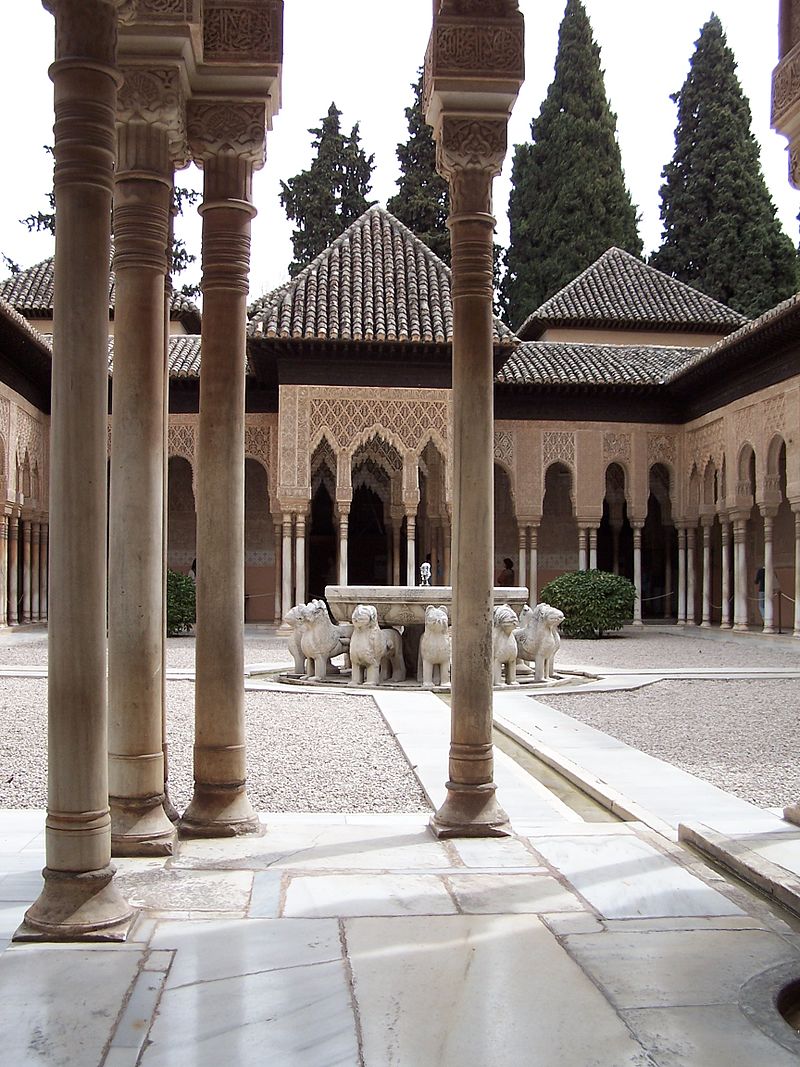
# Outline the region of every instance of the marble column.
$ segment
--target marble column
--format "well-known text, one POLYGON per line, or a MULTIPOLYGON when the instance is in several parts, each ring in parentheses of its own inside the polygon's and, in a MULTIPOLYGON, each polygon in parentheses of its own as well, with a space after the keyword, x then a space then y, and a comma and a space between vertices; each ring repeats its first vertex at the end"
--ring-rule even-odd
MULTIPOLYGON (((282 564, 281 579, 282 594, 281 592, 282 609, 279 617, 283 620, 290 609, 294 606, 292 598, 293 556, 292 550, 293 546, 292 539, 293 529, 291 512, 284 512, 282 519, 282 539, 281 560, 282 564)), ((290 632, 291 628, 288 623, 282 622, 280 629, 286 632, 290 632)))
POLYGON ((446 520, 443 527, 443 584, 448 587, 451 583, 451 525, 448 519, 446 520))
POLYGON ((44 889, 27 912, 17 938, 123 939, 133 914, 113 880, 107 762, 106 598, 108 346, 108 290, 116 96, 119 79, 115 64, 117 3, 104 0, 46 0, 56 19, 56 61, 50 69, 55 88, 54 192, 56 221, 49 515, 53 535, 50 563, 51 603, 48 662, 48 798, 44 889))
POLYGON ((8 520, 8 619, 9 625, 18 625, 19 619, 19 516, 13 513, 8 520))
MULTIPOLYGON (((43 522, 40 537, 40 607, 41 617, 47 621, 48 616, 48 567, 49 545, 49 524, 43 522)), ((3 589, 5 589, 5 583, 3 583, 3 589)))
POLYGON ((636 591, 633 614, 633 626, 643 626, 642 617, 642 568, 641 564, 642 528, 643 524, 639 522, 632 523, 633 531, 633 568, 634 574, 633 581, 636 591))
POLYGON ((721 525, 721 543, 722 551, 721 570, 721 616, 720 629, 731 629, 730 592, 731 552, 731 526, 727 520, 722 520, 721 525))
POLYGON ((400 585, 401 545, 401 525, 402 519, 394 516, 392 526, 392 583, 395 587, 400 585))
POLYGON ((252 179, 254 168, 263 163, 266 114, 264 102, 192 98, 188 111, 189 141, 195 161, 203 164, 204 176, 202 215, 202 364, 198 437, 197 590, 194 793, 181 821, 181 833, 210 837, 259 833, 261 825, 247 795, 243 672, 244 566, 244 444, 247 304, 252 206, 252 179))
POLYGON ((283 612, 281 596, 281 544, 282 524, 280 518, 273 518, 274 565, 274 622, 279 625, 283 617, 283 612))
POLYGON ((597 570, 597 527, 591 527, 588 532, 589 540, 589 561, 588 566, 590 570, 597 570))
POLYGON ((416 567, 416 512, 406 509, 406 533, 407 555, 406 584, 409 586, 414 586, 418 584, 418 577, 416 567))
POLYGON ((518 530, 519 547, 518 562, 518 584, 525 587, 527 583, 527 556, 528 528, 524 525, 519 525, 518 530))
POLYGON ((663 614, 665 619, 671 618, 672 612, 672 597, 673 567, 670 532, 671 528, 665 526, 664 531, 664 536, 666 543, 664 575, 664 591, 663 614))
POLYGON ((9 518, 4 513, 0 519, 0 626, 8 626, 8 572, 9 518))
POLYGON ((746 631, 748 627, 747 584, 746 533, 747 519, 736 518, 733 525, 734 535, 734 603, 735 607, 733 631, 746 631))
POLYGON ((349 511, 339 507, 339 516, 338 583, 343 586, 348 584, 348 557, 349 511))
POLYGON ((677 626, 685 626, 687 614, 686 591, 686 554, 687 550, 686 541, 686 529, 683 527, 678 527, 678 591, 677 626))
POLYGON ((34 521, 31 526, 31 620, 37 623, 40 619, 40 549, 41 523, 34 521))
POLYGON ((711 525, 707 522, 703 522, 701 527, 702 531, 703 558, 702 565, 702 608, 701 627, 707 628, 711 627, 711 583, 712 579, 711 566, 711 525))
POLYGON ((32 525, 31 520, 21 520, 22 544, 22 614, 21 621, 23 625, 31 622, 31 594, 32 590, 31 575, 31 557, 32 525))
POLYGON ((794 512, 795 543, 794 562, 794 611, 793 634, 794 638, 800 638, 800 509, 796 510, 794 512))
POLYGON ((687 589, 686 596, 687 606, 686 625, 691 626, 696 625, 695 583, 696 579, 696 528, 692 526, 686 530, 687 546, 687 589))
POLYGON ((773 534, 774 512, 764 510, 763 515, 764 545, 764 606, 763 633, 770 634, 775 633, 774 622, 774 575, 773 534))
POLYGON ((586 571, 587 567, 587 554, 588 532, 586 527, 580 526, 578 532, 578 571, 586 571))
MULTIPOLYGON (((114 206, 115 335, 112 410, 123 417, 112 417, 109 525, 109 781, 113 856, 172 855, 176 839, 176 828, 165 813, 165 768, 162 702, 164 640, 163 599, 165 361, 165 289, 173 173, 169 130, 184 127, 177 106, 158 111, 150 95, 156 86, 180 99, 179 70, 123 68, 124 83, 119 95, 114 206)), ((198 554, 198 574, 206 561, 198 554)))
POLYGON ((532 525, 530 528, 529 547, 529 568, 528 573, 529 603, 535 605, 538 600, 538 525, 532 525))
POLYGON ((298 512, 295 517, 295 603, 306 603, 306 541, 305 534, 306 518, 305 514, 298 512))

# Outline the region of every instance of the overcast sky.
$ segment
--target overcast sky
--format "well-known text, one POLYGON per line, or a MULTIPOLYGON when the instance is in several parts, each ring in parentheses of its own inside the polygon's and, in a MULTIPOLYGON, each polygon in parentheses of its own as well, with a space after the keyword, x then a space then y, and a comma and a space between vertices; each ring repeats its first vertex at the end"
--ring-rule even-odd
MULTIPOLYGON (((311 158, 309 127, 316 126, 333 99, 341 111, 344 129, 359 120, 364 148, 376 156, 372 196, 383 204, 395 192, 398 170, 395 148, 408 135, 403 109, 412 102, 411 85, 422 62, 431 24, 431 0, 285 0, 283 105, 268 139, 266 168, 256 176, 254 199, 259 213, 253 225, 251 297, 284 282, 291 257, 290 226, 278 201, 279 183, 309 165, 311 158)), ((739 75, 753 112, 753 130, 762 147, 762 165, 783 226, 796 244, 800 195, 788 186, 785 140, 769 129, 770 76, 777 59, 778 0, 673 0, 666 6, 650 0, 584 0, 600 48, 608 95, 618 118, 618 133, 627 181, 641 218, 640 230, 647 253, 660 244, 660 174, 673 152, 676 107, 669 97, 682 86, 701 26, 713 9, 720 16, 738 63, 739 75)), ((53 19, 36 0, 5 0, 0 18, 0 87, 5 145, 0 204, 0 250, 27 267, 53 253, 50 237, 29 235, 18 219, 44 206, 51 179, 51 162, 41 146, 52 143, 52 87, 46 72, 53 53, 53 19)), ((509 144, 529 139, 529 121, 537 114, 553 75, 558 30, 566 0, 519 0, 526 19, 526 79, 509 127, 509 144)), ((495 208, 500 243, 506 243, 510 153, 502 175, 495 183, 495 208)), ((181 224, 186 241, 199 255, 199 224, 195 218, 181 224)), ((201 187, 202 177, 193 167, 179 175, 179 183, 201 187)))

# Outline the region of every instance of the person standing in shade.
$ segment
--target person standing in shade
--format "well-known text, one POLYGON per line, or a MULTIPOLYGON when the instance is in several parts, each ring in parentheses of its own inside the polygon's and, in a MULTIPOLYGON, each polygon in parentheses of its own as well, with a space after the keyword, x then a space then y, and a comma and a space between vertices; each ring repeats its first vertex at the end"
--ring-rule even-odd
POLYGON ((514 564, 512 558, 506 557, 503 559, 504 569, 499 572, 496 578, 496 585, 508 587, 515 585, 514 564))

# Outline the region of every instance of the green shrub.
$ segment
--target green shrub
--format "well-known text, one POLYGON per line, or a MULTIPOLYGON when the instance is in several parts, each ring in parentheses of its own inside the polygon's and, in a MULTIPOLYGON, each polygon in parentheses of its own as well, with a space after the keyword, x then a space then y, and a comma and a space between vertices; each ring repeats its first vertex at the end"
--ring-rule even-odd
POLYGON ((566 617, 560 629, 565 636, 577 638, 602 638, 606 632, 618 630, 632 617, 636 592, 633 583, 625 577, 598 570, 566 573, 546 584, 540 594, 541 600, 561 610, 566 617))
POLYGON ((191 577, 168 569, 167 576, 167 636, 177 636, 190 631, 196 620, 196 609, 195 584, 191 577))

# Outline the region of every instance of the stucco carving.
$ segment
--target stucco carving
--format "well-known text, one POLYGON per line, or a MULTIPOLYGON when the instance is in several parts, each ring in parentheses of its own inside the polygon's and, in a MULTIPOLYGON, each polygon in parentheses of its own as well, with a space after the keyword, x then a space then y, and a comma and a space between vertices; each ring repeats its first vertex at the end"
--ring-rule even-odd
POLYGON ((748 442, 755 448, 758 423, 756 406, 752 404, 738 410, 734 414, 734 436, 737 443, 741 444, 748 442))
POLYGON ((575 460, 575 440, 574 433, 567 431, 544 431, 543 436, 543 467, 545 471, 553 462, 564 462, 573 467, 575 460))
POLYGON ((55 59, 79 57, 93 60, 108 67, 114 64, 116 49, 118 17, 127 0, 43 0, 43 6, 56 16, 55 59))
POLYGON ((687 470, 691 470, 693 464, 702 471, 707 461, 711 459, 718 470, 721 466, 724 453, 723 438, 724 425, 722 419, 717 419, 702 426, 687 432, 687 470))
POLYGON ((266 121, 265 103, 256 101, 233 101, 223 102, 199 99, 189 102, 187 118, 189 142, 195 158, 205 160, 223 153, 228 153, 246 160, 256 165, 262 165, 264 160, 266 121))
POLYGON ((173 22, 192 21, 193 0, 137 0, 136 9, 137 21, 150 21, 173 22))
POLYGON ((514 455, 514 439, 513 434, 507 431, 501 431, 495 430, 494 435, 494 454, 495 458, 510 467, 513 465, 514 455))
POLYGON ((448 177, 458 170, 475 169, 489 172, 494 175, 499 173, 507 150, 507 123, 505 119, 449 117, 445 115, 437 142, 437 170, 448 177))
POLYGON ((203 10, 203 57, 206 62, 250 62, 264 64, 280 64, 282 56, 282 3, 277 0, 210 0, 205 0, 203 10))
POLYGON ((631 456, 631 433, 625 433, 605 432, 603 439, 603 457, 606 462, 618 459, 629 461, 631 456))
POLYGON ((780 394, 763 401, 763 422, 766 433, 767 439, 777 432, 785 437, 786 417, 786 401, 785 394, 780 394))
POLYGON ((773 74, 771 119, 772 125, 779 128, 782 119, 787 118, 787 112, 796 107, 800 104, 800 54, 794 49, 775 69, 773 74))
POLYGON ((676 438, 672 434, 658 433, 648 433, 648 466, 657 463, 666 463, 674 465, 676 454, 676 438))
POLYGON ((445 15, 491 17, 501 17, 518 12, 518 0, 440 0, 438 14, 445 15))
POLYGON ((479 23, 467 24, 441 21, 437 24, 434 31, 433 44, 434 51, 432 60, 438 76, 448 72, 466 73, 489 71, 493 73, 506 73, 522 77, 524 70, 523 41, 521 25, 496 23, 479 23))
POLYGON ((138 121, 149 124, 157 123, 167 129, 171 158, 179 165, 183 164, 188 156, 185 115, 185 100, 178 69, 174 67, 145 68, 134 66, 123 66, 121 70, 124 80, 117 97, 117 122, 138 121))
POLYGON ((191 424, 170 422, 168 429, 168 456, 180 456, 188 460, 194 467, 195 445, 195 426, 191 424))
POLYGON ((262 462, 268 472, 270 469, 270 435, 269 428, 259 425, 245 425, 245 456, 262 462))

